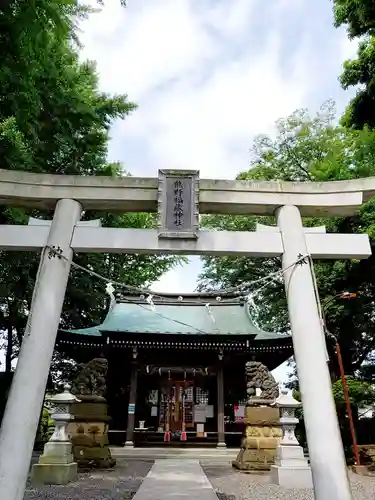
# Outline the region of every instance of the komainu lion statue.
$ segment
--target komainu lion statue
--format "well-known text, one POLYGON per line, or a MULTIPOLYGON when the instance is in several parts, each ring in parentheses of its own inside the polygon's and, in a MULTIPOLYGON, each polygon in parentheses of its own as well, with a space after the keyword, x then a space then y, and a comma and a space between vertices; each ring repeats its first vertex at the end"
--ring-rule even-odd
POLYGON ((279 388, 274 378, 265 365, 260 362, 254 361, 246 362, 245 370, 247 381, 247 387, 248 403, 251 397, 256 396, 256 389, 258 388, 262 390, 260 397, 264 400, 274 401, 279 395, 279 388))
POLYGON ((86 364, 82 366, 77 376, 74 380, 72 386, 72 393, 77 395, 88 396, 95 396, 104 398, 106 391, 106 379, 108 368, 108 361, 104 358, 94 358, 86 364))

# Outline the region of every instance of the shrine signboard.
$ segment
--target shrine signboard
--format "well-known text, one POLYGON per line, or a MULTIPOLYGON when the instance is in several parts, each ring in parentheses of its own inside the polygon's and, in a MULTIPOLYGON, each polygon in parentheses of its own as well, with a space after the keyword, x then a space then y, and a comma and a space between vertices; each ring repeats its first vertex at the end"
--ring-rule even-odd
POLYGON ((194 412, 194 422, 197 423, 204 423, 206 422, 207 414, 206 405, 204 404, 197 404, 199 405, 195 405, 194 412))
POLYGON ((199 212, 199 172, 191 170, 182 171, 170 170, 159 170, 158 195, 158 234, 159 238, 175 239, 198 239, 199 212))

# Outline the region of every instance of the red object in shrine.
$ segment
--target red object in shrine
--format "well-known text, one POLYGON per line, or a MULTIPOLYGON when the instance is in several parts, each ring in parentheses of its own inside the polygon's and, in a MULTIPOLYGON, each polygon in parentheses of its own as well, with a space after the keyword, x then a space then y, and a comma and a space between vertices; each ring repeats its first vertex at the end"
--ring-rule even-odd
POLYGON ((166 431, 164 437, 164 441, 169 442, 170 442, 171 438, 170 431, 166 431))
POLYGON ((184 430, 183 432, 181 432, 180 440, 183 441, 187 441, 187 434, 184 430))
POLYGON ((353 292, 344 292, 340 297, 340 299, 348 299, 355 298, 357 297, 357 293, 353 292))

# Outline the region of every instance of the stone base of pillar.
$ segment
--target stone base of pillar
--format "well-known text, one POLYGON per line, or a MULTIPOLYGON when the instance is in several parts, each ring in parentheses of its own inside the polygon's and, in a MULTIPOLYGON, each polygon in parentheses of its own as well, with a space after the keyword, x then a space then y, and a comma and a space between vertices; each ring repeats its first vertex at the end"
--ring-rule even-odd
POLYGON ((313 488, 311 469, 304 455, 302 447, 298 446, 279 445, 276 450, 276 454, 275 465, 271 465, 271 470, 270 483, 280 485, 286 488, 293 488, 297 489, 308 488, 313 488))
POLYGON ((126 441, 124 447, 129 448, 134 448, 134 442, 132 441, 126 441))
POLYGON ((225 442, 218 442, 217 444, 217 448, 222 449, 226 449, 227 447, 225 442))

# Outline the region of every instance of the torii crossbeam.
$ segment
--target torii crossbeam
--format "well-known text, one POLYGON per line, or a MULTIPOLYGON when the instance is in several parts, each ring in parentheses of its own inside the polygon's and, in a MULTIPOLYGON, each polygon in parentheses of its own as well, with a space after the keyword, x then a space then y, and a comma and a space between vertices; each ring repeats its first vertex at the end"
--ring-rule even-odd
MULTIPOLYGON (((258 225, 256 232, 234 231, 201 231, 198 238, 184 241, 177 239, 158 239, 158 231, 151 229, 132 229, 106 228, 100 227, 100 221, 85 221, 77 224, 74 228, 70 246, 75 253, 104 253, 171 254, 200 255, 229 255, 255 257, 277 257, 282 255, 284 250, 281 232, 277 228, 258 225)), ((360 259, 367 258, 371 253, 368 236, 363 234, 326 234, 325 226, 316 228, 304 228, 308 255, 316 259, 360 259)), ((28 226, 20 226, 0 225, 0 250, 11 251, 39 251, 47 245, 51 225, 51 221, 46 220, 30 219, 28 226)))
POLYGON ((22 500, 62 308, 73 252, 150 253, 232 255, 255 257, 282 256, 288 305, 295 354, 304 410, 304 415, 316 500, 352 500, 342 445, 325 356, 325 346, 312 278, 310 265, 293 265, 302 254, 321 259, 367 258, 371 253, 368 235, 326 234, 324 228, 303 228, 301 216, 347 216, 356 213, 362 203, 375 193, 375 178, 325 183, 285 183, 200 180, 196 171, 160 171, 158 179, 57 176, 0 170, 0 203, 41 208, 55 208, 53 222, 31 219, 28 226, 0 226, 0 250, 42 251, 30 313, 0 433, 0 497, 9 500, 22 500), (97 221, 79 222, 83 209, 158 212, 158 229, 152 230, 101 228, 97 221), (199 213, 276 215, 277 227, 271 228, 258 225, 256 232, 222 232, 199 230, 199 213), (51 256, 48 247, 60 247, 64 260, 51 256))

